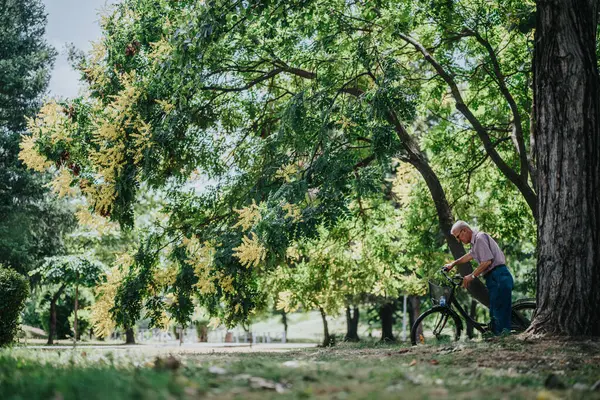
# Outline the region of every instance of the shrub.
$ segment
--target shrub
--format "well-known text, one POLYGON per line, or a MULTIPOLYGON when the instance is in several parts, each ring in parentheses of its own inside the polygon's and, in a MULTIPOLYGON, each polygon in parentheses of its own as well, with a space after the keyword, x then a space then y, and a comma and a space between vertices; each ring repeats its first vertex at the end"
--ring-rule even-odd
POLYGON ((0 346, 5 346, 13 342, 17 332, 19 315, 24 307, 26 299, 29 293, 29 284, 25 277, 12 270, 0 267, 0 346))

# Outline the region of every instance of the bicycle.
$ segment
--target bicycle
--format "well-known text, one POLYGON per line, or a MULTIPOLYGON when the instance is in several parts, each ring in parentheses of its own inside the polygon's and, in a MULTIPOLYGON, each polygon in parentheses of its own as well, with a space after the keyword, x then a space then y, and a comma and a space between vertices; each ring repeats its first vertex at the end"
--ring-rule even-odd
MULTIPOLYGON (((481 323, 473 319, 458 302, 455 295, 456 288, 461 286, 463 277, 459 275, 449 276, 443 268, 441 272, 451 286, 439 286, 429 281, 430 295, 434 306, 419 316, 411 328, 411 345, 424 344, 430 344, 460 340, 463 327, 462 318, 466 322, 467 328, 471 326, 482 334, 491 333, 491 323, 481 323), (440 302, 443 296, 445 301, 440 302)), ((536 308, 536 303, 534 299, 521 299, 512 304, 512 325, 511 330, 516 333, 525 331, 529 326, 536 308)), ((467 332, 475 332, 469 328, 467 332)), ((473 339, 472 335, 468 338, 473 339)))

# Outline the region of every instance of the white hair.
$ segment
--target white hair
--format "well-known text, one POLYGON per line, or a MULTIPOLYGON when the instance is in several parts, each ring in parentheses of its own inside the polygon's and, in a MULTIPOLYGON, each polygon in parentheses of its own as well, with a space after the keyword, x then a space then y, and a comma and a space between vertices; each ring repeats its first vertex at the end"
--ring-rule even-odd
POLYGON ((452 227, 450 231, 451 234, 454 234, 452 233, 463 229, 466 228, 471 230, 470 226, 465 222, 461 220, 455 222, 452 227))

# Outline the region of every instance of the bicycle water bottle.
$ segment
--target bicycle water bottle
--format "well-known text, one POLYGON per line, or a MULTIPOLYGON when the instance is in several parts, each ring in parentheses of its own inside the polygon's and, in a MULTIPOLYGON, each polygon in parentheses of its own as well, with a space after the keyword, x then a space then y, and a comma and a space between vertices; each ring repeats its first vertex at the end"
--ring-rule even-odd
POLYGON ((445 296, 441 296, 439 302, 440 306, 444 306, 446 305, 446 301, 445 296))

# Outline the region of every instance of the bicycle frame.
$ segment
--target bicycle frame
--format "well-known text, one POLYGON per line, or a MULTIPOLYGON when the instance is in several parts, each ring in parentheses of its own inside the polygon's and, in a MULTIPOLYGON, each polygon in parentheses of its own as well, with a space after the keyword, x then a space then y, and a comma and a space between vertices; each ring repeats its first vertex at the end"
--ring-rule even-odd
MULTIPOLYGON (((423 318, 431 314, 439 315, 437 321, 433 327, 432 332, 436 337, 443 332, 449 319, 453 319, 458 326, 456 328, 456 336, 458 339, 463 328, 463 322, 466 322, 467 334, 472 339, 470 327, 483 334, 491 332, 491 323, 482 323, 472 318, 458 301, 456 294, 456 290, 461 284, 464 278, 459 275, 453 277, 449 276, 445 270, 441 271, 450 284, 450 290, 446 304, 442 305, 436 304, 430 309, 421 314, 411 329, 411 339, 414 346, 417 343, 416 334, 419 333, 417 322, 421 323, 423 318)), ((511 330, 518 332, 524 331, 530 325, 530 318, 526 317, 522 313, 527 312, 527 310, 535 312, 536 307, 535 300, 529 299, 521 299, 511 303, 512 315, 512 325, 511 330)))
POLYGON ((485 323, 481 323, 473 319, 467 312, 460 304, 456 298, 455 291, 459 284, 456 282, 444 272, 443 274, 450 283, 451 285, 451 290, 449 298, 447 302, 444 306, 454 311, 454 307, 465 321, 468 329, 469 324, 470 325, 481 333, 487 333, 490 329, 489 324, 485 323))

